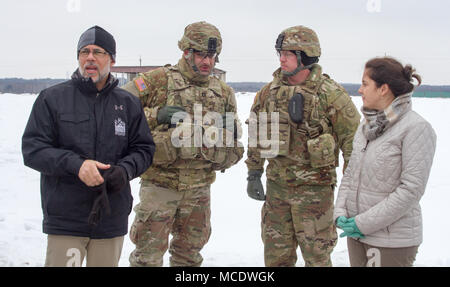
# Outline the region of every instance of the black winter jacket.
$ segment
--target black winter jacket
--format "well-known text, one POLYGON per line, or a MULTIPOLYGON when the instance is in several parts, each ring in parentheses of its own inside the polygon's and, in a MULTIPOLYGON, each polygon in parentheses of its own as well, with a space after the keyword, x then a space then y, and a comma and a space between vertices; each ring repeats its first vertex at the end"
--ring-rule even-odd
POLYGON ((41 202, 44 215, 43 224, 43 232, 48 234, 80 236, 98 239, 115 237, 125 235, 128 229, 128 216, 131 211, 133 200, 129 183, 119 192, 108 194, 111 211, 110 215, 103 214, 99 223, 95 226, 89 224, 88 219, 93 203, 99 192, 85 185, 78 177, 79 170, 84 160, 91 159, 102 163, 122 166, 126 169, 129 180, 141 175, 152 163, 155 146, 139 99, 124 90, 117 87, 118 81, 110 74, 106 86, 99 92, 91 80, 82 77, 77 70, 69 81, 47 88, 40 93, 33 106, 22 140, 22 151, 25 165, 41 172, 41 202))

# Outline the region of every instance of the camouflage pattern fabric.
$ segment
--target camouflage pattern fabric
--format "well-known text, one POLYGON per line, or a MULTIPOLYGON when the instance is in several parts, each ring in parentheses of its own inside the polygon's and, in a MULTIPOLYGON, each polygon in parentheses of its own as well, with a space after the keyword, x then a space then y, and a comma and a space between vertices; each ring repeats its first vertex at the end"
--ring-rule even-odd
POLYGON ((307 56, 312 57, 319 57, 321 54, 321 50, 319 40, 316 34, 312 29, 302 26, 295 26, 286 29, 282 31, 280 35, 284 36, 281 45, 281 50, 299 51, 303 51, 307 56))
MULTIPOLYGON (((221 113, 232 112, 238 127, 240 130, 240 122, 237 115, 237 108, 234 91, 222 81, 212 76, 207 77, 208 81, 204 82, 195 81, 196 75, 183 57, 177 65, 160 68, 140 75, 132 81, 122 87, 141 99, 148 122, 154 136, 158 137, 158 132, 162 127, 157 122, 157 110, 166 104, 183 106, 193 119, 193 105, 197 103, 202 105, 203 114, 209 111, 221 113)), ((214 163, 200 157, 189 159, 178 158, 175 162, 167 166, 159 166, 153 165, 140 177, 159 186, 181 191, 211 185, 215 180, 214 163)), ((235 147, 237 157, 235 164, 242 158, 243 148, 235 147)))
POLYGON ((284 188, 271 181, 267 181, 267 195, 266 200, 262 209, 262 239, 264 243, 264 257, 266 266, 271 267, 295 266, 297 259, 296 248, 300 246, 303 258, 307 267, 316 266, 331 266, 330 255, 337 241, 337 235, 335 226, 333 223, 333 205, 334 199, 332 186, 304 186, 296 188, 284 188))
POLYGON ((188 190, 182 193, 175 190, 159 187, 143 180, 140 192, 141 202, 134 209, 136 216, 130 231, 130 238, 137 248, 129 255, 130 266, 141 267, 159 267, 163 265, 163 257, 169 246, 168 238, 170 233, 174 236, 170 243, 170 266, 200 266, 203 260, 200 251, 207 242, 211 234, 210 217, 210 186, 188 190))
POLYGON ((217 45, 216 50, 217 54, 220 54, 222 46, 222 39, 219 30, 213 25, 203 21, 200 22, 192 23, 185 28, 184 34, 182 38, 178 43, 179 48, 183 51, 191 48, 199 51, 208 52, 208 42, 210 38, 217 38, 217 45))
MULTIPOLYGON (((280 68, 275 72, 273 81, 262 88, 256 95, 251 110, 258 116, 260 112, 279 112, 282 119, 287 112, 289 98, 295 92, 301 92, 305 97, 305 105, 304 114, 311 127, 321 125, 321 120, 326 121, 328 126, 324 132, 332 135, 335 141, 335 164, 329 166, 314 168, 311 165, 307 142, 311 137, 305 133, 305 122, 298 126, 290 124, 289 156, 281 155, 268 159, 269 163, 267 167, 267 178, 282 186, 294 187, 304 185, 336 185, 336 173, 335 168, 339 163, 339 149, 343 154, 345 168, 348 163, 352 150, 353 137, 360 122, 360 115, 344 88, 322 74, 322 69, 318 64, 314 64, 310 74, 305 82, 297 86, 287 86, 285 80, 281 75, 280 68), (278 92, 284 90, 293 90, 289 93, 278 92), (317 89, 317 96, 313 95, 317 89)), ((246 163, 249 170, 263 170, 265 158, 261 157, 261 148, 248 146, 246 163)))
MULTIPOLYGON (((135 208, 136 216, 130 231, 130 237, 136 246, 129 259, 131 266, 162 266, 163 255, 169 249, 171 266, 200 266, 203 260, 199 252, 207 242, 211 233, 210 220, 210 186, 215 180, 215 170, 225 170, 238 162, 243 157, 243 147, 238 147, 235 140, 236 146, 228 149, 236 156, 224 158, 233 159, 233 162, 223 162, 223 150, 217 149, 213 151, 199 147, 177 148, 176 159, 172 162, 162 165, 153 164, 141 177, 140 202, 135 208), (170 233, 173 237, 169 247, 168 238, 170 233), (222 152, 217 158, 214 151, 222 152)), ((213 76, 205 76, 197 74, 182 56, 177 65, 164 67, 138 75, 134 80, 126 84, 123 88, 140 98, 149 125, 155 138, 169 129, 168 125, 158 125, 157 118, 158 110, 165 105, 182 106, 194 121, 194 104, 202 104, 202 117, 208 112, 215 112, 221 115, 229 112, 234 115, 236 126, 240 128, 234 91, 222 81, 213 76)), ((155 153, 162 152, 156 149, 155 153)), ((221 46, 219 41, 219 51, 221 46)))
MULTIPOLYGON (((288 133, 283 138, 289 141, 287 150, 268 160, 267 173, 267 198, 262 210, 262 236, 265 248, 265 266, 295 266, 297 245, 301 248, 302 254, 307 266, 331 266, 330 255, 336 242, 336 232, 332 218, 334 197, 333 190, 336 183, 336 167, 339 163, 339 149, 344 155, 344 170, 347 165, 352 151, 352 141, 360 120, 360 115, 345 89, 323 74, 319 64, 314 64, 308 77, 301 85, 289 86, 280 69, 274 72, 274 80, 262 88, 257 94, 251 109, 258 117, 261 112, 280 112, 280 134, 288 133), (288 113, 288 101, 296 93, 301 93, 304 98, 304 120, 300 125, 284 119, 288 113), (322 158, 321 154, 326 152, 334 157, 322 158), (313 158, 319 158, 316 162, 311 163, 311 153, 313 158), (323 145, 322 151, 317 145, 323 145), (307 149, 310 142, 310 150, 307 149)), ((248 147, 246 164, 249 170, 264 170, 265 157, 261 157, 262 147, 248 147)))

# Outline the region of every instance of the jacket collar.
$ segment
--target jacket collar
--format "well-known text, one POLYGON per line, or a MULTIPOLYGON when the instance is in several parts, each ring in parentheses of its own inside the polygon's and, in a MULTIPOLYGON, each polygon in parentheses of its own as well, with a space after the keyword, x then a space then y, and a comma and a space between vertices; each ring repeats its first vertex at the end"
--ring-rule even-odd
POLYGON ((388 129, 392 126, 406 113, 412 109, 412 105, 411 100, 412 93, 408 93, 399 96, 395 98, 393 102, 385 109, 381 111, 373 110, 362 107, 361 110, 365 119, 363 126, 363 132, 365 136, 368 140, 373 140, 380 136, 388 129))
POLYGON ((75 84, 83 93, 90 94, 105 94, 109 92, 113 89, 118 85, 118 80, 110 73, 107 80, 105 85, 102 90, 98 91, 95 84, 93 83, 92 79, 88 77, 83 77, 80 73, 78 68, 72 75, 72 80, 75 84))
MULTIPOLYGON (((311 90, 315 90, 316 85, 320 82, 320 79, 322 74, 322 70, 321 66, 317 64, 313 64, 310 70, 311 71, 309 75, 305 81, 300 84, 299 85, 299 86, 303 86, 310 89, 311 90)), ((270 88, 273 89, 280 88, 278 87, 290 85, 288 82, 287 77, 282 74, 281 69, 282 68, 278 68, 273 74, 273 80, 270 88)))
POLYGON ((191 83, 195 85, 204 86, 208 86, 208 85, 210 78, 209 76, 205 76, 198 73, 193 70, 191 66, 183 56, 179 61, 177 65, 178 68, 180 72, 187 81, 187 82, 191 83))

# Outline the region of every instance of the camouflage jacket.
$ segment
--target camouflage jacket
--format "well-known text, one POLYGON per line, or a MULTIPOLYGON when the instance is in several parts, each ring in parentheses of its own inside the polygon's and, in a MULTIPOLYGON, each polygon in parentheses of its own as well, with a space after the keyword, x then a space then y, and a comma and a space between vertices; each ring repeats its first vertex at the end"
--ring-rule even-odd
MULTIPOLYGON (((183 57, 175 66, 168 65, 151 71, 140 74, 134 79, 122 87, 140 98, 149 125, 153 134, 156 138, 161 127, 157 122, 157 114, 159 109, 166 105, 176 105, 183 106, 189 114, 193 114, 193 104, 202 104, 203 114, 208 111, 219 112, 217 113, 233 112, 237 123, 240 128, 234 91, 222 81, 213 76, 197 78, 183 57), (191 94, 199 90, 202 92, 201 97, 191 94), (179 89, 179 85, 185 87, 185 89, 179 89), (186 90, 187 95, 179 90, 186 90)), ((165 167, 153 165, 140 177, 144 180, 148 180, 156 185, 181 191, 191 189, 198 188, 212 184, 215 180, 215 173, 210 162, 203 159, 177 159, 174 163, 165 167)))
MULTIPOLYGON (((273 73, 274 80, 262 88, 256 95, 251 110, 258 119, 261 112, 266 112, 269 118, 271 112, 279 112, 279 134, 286 146, 283 151, 283 142, 278 153, 275 157, 268 157, 267 178, 282 186, 288 186, 293 187, 301 185, 336 185, 336 174, 335 167, 338 166, 339 150, 341 150, 344 158, 344 170, 347 165, 351 154, 353 137, 360 121, 360 115, 344 88, 325 75, 319 65, 314 64, 307 79, 299 85, 293 86, 288 85, 286 79, 281 76, 280 68, 273 73), (304 98, 304 119, 301 125, 293 123, 288 114, 288 107, 289 99, 296 93, 301 93, 304 98), (329 150, 319 150, 320 154, 329 153, 331 160, 325 165, 312 167, 312 160, 315 145, 324 137, 331 142, 329 150), (328 134, 328 138, 324 136, 318 136, 328 134), (307 128, 311 128, 309 134, 307 128)), ((264 170, 265 158, 261 156, 262 149, 259 144, 255 147, 249 145, 246 163, 249 170, 264 170)), ((260 132, 258 128, 257 138, 260 139, 260 132)))

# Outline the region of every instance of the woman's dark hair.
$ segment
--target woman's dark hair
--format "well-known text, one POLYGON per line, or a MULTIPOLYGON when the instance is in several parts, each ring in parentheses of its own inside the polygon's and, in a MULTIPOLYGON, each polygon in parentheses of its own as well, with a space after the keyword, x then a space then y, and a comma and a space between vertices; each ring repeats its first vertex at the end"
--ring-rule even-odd
POLYGON ((395 97, 404 94, 411 92, 414 88, 414 86, 411 82, 414 80, 411 78, 415 78, 418 82, 418 87, 421 83, 421 76, 415 73, 415 69, 409 64, 403 66, 400 62, 393 58, 389 57, 384 57, 380 58, 375 58, 370 60, 366 63, 365 67, 368 71, 368 75, 372 80, 376 82, 377 88, 384 84, 387 84, 395 97))

